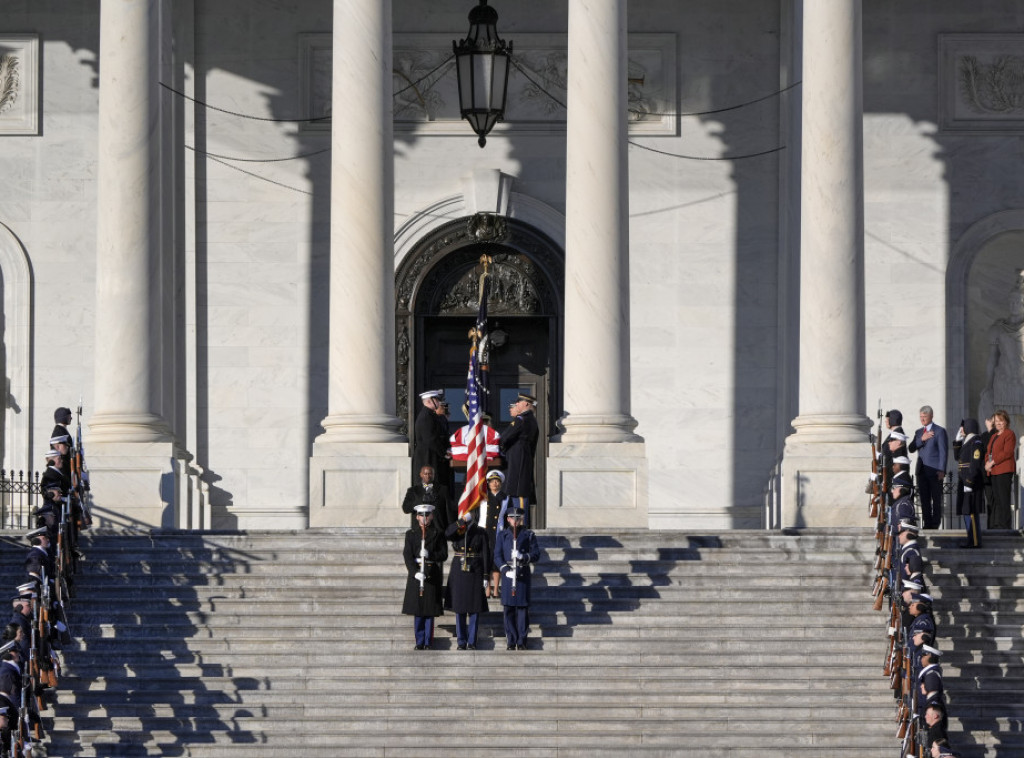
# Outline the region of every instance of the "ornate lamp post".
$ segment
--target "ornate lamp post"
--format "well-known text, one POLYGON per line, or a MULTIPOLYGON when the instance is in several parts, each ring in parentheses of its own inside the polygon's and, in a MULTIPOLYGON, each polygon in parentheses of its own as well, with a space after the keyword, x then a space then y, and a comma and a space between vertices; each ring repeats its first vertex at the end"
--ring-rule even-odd
POLYGON ((507 43, 498 37, 496 28, 498 13, 487 5, 487 0, 480 0, 480 4, 472 9, 469 14, 470 28, 466 38, 457 42, 453 41, 453 51, 456 58, 459 96, 461 116, 469 122, 475 133, 479 135, 478 143, 482 148, 486 142, 486 136, 497 122, 503 119, 506 105, 509 70, 509 58, 512 52, 512 41, 507 43))

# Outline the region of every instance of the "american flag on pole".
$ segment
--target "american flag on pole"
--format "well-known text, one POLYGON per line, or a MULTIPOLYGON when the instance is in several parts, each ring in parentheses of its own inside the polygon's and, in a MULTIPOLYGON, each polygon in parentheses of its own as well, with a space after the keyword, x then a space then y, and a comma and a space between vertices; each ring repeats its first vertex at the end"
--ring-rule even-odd
POLYGON ((487 302, 489 291, 488 261, 485 259, 483 273, 480 280, 480 293, 478 313, 471 346, 467 380, 467 398, 469 431, 464 438, 468 449, 466 463, 466 478, 465 487, 459 501, 458 512, 460 518, 480 505, 484 498, 485 477, 487 466, 487 451, 486 428, 483 423, 482 395, 485 391, 480 355, 484 347, 487 323, 487 302))

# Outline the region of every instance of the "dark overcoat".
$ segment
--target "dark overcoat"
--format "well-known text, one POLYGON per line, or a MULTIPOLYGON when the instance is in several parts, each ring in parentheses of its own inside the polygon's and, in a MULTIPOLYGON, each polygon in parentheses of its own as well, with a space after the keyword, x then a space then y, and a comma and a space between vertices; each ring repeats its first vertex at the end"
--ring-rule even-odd
POLYGON ((453 522, 457 513, 457 504, 452 500, 448 488, 435 482, 428 493, 422 483, 408 488, 402 506, 403 512, 410 514, 411 519, 410 527, 419 533, 419 528, 415 506, 421 504, 430 504, 435 506, 434 522, 439 531, 444 532, 449 523, 453 522))
POLYGON ((497 536, 493 565, 501 572, 501 601, 503 606, 529 606, 531 594, 531 565, 540 559, 540 549, 533 531, 525 528, 518 529, 514 543, 520 552, 526 555, 526 559, 519 561, 516 582, 515 594, 513 596, 511 576, 513 572, 513 529, 506 527, 497 536))
POLYGON ((488 608, 483 584, 489 576, 492 559, 487 531, 473 523, 467 528, 457 522, 449 525, 446 531, 446 536, 452 543, 453 558, 449 570, 444 607, 456 613, 473 614, 487 612, 488 608))
POLYGON ((977 514, 984 513, 984 450, 982 440, 977 434, 965 429, 968 433, 968 437, 960 445, 957 457, 959 475, 957 493, 957 511, 959 515, 977 514), (971 492, 965 492, 964 487, 971 489, 971 492))
POLYGON ((507 465, 504 490, 510 498, 526 498, 528 503, 536 503, 534 476, 534 458, 539 435, 539 429, 535 413, 531 409, 518 415, 500 435, 500 448, 507 465))
POLYGON ((408 573, 402 613, 408 615, 434 617, 443 615, 443 565, 447 557, 447 542, 442 534, 433 523, 426 530, 426 548, 428 553, 422 597, 420 593, 420 583, 414 576, 419 570, 419 557, 422 541, 422 534, 420 528, 407 530, 403 555, 408 573))
POLYGON ((412 465, 412 480, 414 484, 419 483, 419 472, 422 467, 428 465, 435 469, 435 482, 446 483, 449 470, 449 464, 445 457, 448 445, 447 423, 443 417, 439 416, 432 410, 424 406, 420 410, 415 420, 412 465))

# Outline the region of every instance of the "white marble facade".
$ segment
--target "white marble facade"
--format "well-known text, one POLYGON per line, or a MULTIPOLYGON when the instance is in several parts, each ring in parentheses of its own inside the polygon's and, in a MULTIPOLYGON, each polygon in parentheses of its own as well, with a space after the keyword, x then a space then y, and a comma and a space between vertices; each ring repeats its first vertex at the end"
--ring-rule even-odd
MULTIPOLYGON (((331 401, 330 283, 332 204, 331 132, 289 120, 304 115, 304 38, 332 31, 332 0, 283 3, 266 0, 147 1, 163 9, 161 33, 173 40, 173 55, 158 65, 163 81, 219 112, 159 89, 160 237, 153 279, 160 316, 148 327, 161 355, 145 399, 174 435, 163 471, 147 492, 106 496, 105 509, 130 517, 141 496, 166 504, 166 512, 149 521, 221 528, 305 528, 309 522, 311 456, 325 420, 352 412, 331 401), (167 494, 174 478, 205 514, 167 494), (276 159, 293 156, 298 160, 242 163, 229 158, 276 159), (180 484, 191 474, 204 486, 180 484)), ((620 479, 642 474, 646 523, 653 528, 729 528, 761 525, 765 490, 801 408, 800 320, 823 315, 800 312, 800 258, 821 252, 800 248, 801 91, 800 87, 736 110, 673 118, 670 133, 630 132, 630 140, 666 153, 717 160, 675 158, 630 146, 622 186, 628 210, 626 409, 643 441, 641 462, 620 479), (784 150, 752 158, 730 159, 782 146, 784 150)), ((872 418, 879 401, 914 418, 921 404, 934 405, 938 422, 952 427, 976 402, 976 341, 1004 269, 1024 267, 1024 175, 1013 160, 1020 137, 1012 124, 988 132, 942 128, 940 35, 967 31, 973 36, 1023 34, 1024 1, 992 0, 982 15, 958 0, 863 1, 863 369, 852 364, 856 411, 872 418)), ((8 402, 4 422, 4 468, 40 465, 54 407, 83 400, 87 425, 97 408, 97 364, 118 353, 97 301, 100 199, 100 15, 106 1, 16 0, 4 4, 0 34, 39 34, 42 86, 37 135, 0 135, 0 248, 8 402)), ((455 218, 480 204, 466 193, 467 178, 497 170, 510 181, 516 207, 565 244, 567 141, 564 122, 539 128, 500 130, 481 151, 469 129, 395 127, 393 186, 394 267, 438 217, 455 218)), ((678 113, 704 112, 757 100, 801 79, 801 2, 628 0, 628 32, 673 36, 678 113)), ((392 29, 403 41, 431 35, 464 36, 470 2, 393 0, 392 29)), ((572 2, 493 0, 504 37, 565 39, 572 2)), ((562 468, 575 491, 585 487, 572 462, 562 468)), ((863 512, 861 493, 850 492, 848 507, 863 512)), ((824 293, 845 283, 818 281, 824 293)), ((337 355, 351 367, 364 357, 337 355)))

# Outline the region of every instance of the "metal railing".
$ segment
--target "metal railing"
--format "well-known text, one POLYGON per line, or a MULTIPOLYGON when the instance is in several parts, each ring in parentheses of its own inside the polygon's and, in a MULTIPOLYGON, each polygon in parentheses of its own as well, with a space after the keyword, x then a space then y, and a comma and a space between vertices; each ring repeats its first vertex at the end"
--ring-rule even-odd
MULTIPOLYGON (((948 471, 943 482, 942 512, 941 529, 963 529, 964 527, 961 516, 956 513, 956 502, 957 483, 953 473, 948 471)), ((1021 529, 1021 514, 1020 510, 1021 492, 1020 473, 1014 473, 1011 490, 1011 525, 1014 530, 1021 529)), ((922 513, 921 506, 920 494, 915 486, 914 499, 915 507, 919 515, 922 513)), ((985 496, 986 510, 991 500, 991 492, 990 487, 986 485, 985 496)))
POLYGON ((0 526, 5 529, 27 529, 34 526, 34 510, 38 504, 41 494, 39 472, 9 471, 0 470, 0 526))

